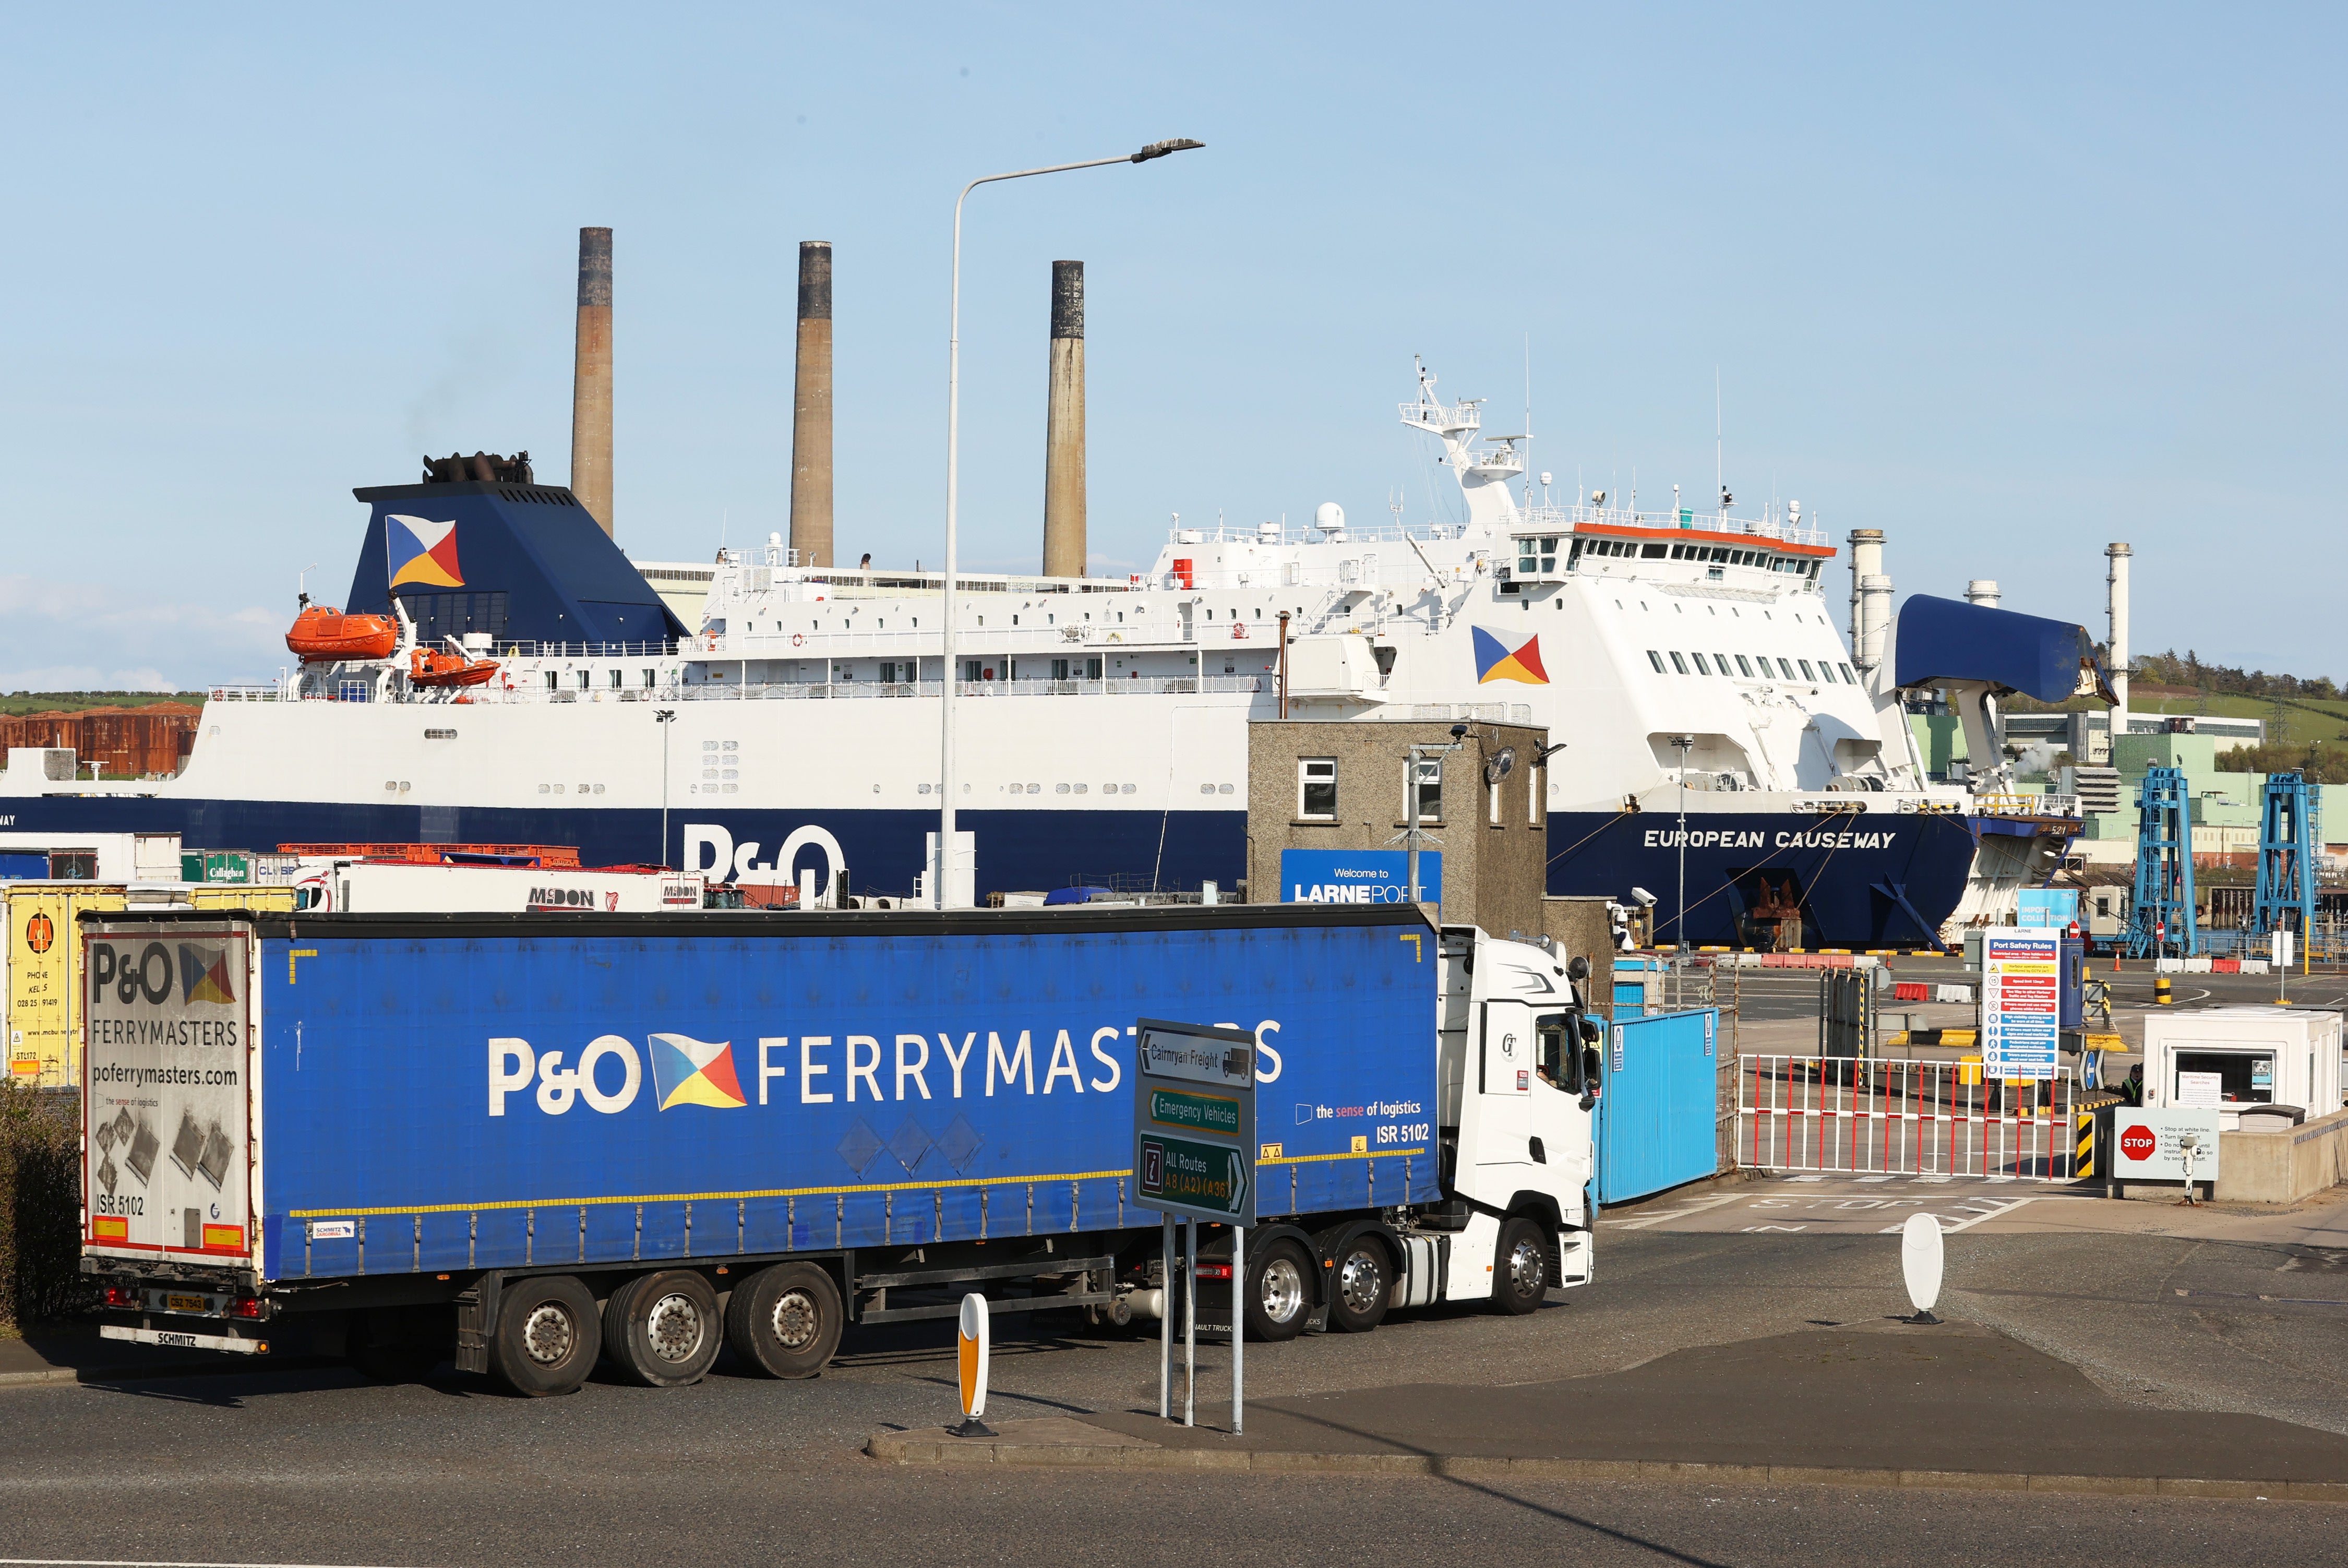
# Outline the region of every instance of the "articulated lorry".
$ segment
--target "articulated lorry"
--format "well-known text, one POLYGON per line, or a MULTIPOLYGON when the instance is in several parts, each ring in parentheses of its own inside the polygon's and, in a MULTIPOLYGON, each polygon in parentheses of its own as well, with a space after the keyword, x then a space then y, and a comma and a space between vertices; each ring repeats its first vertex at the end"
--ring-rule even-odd
POLYGON ((644 1386, 692 1383, 726 1346, 755 1374, 813 1376, 850 1325, 952 1317, 963 1293, 983 1291, 997 1312, 1073 1310, 1110 1325, 1178 1311, 1190 1287, 1202 1327, 1229 1331, 1234 1295, 1250 1338, 1375 1329, 1391 1308, 1468 1299, 1519 1315, 1591 1276, 1595 1024, 1583 1021, 1582 961, 1390 906, 1253 906, 765 915, 91 913, 80 921, 86 984, 84 1269, 104 1293, 108 1336, 237 1352, 344 1353, 377 1376, 416 1376, 444 1358, 530 1396, 570 1392, 602 1361, 644 1386), (1234 1283, 1230 1231, 1203 1228, 1197 1283, 1164 1278, 1159 1215, 1130 1186, 1136 1030, 1143 1017, 1234 1027, 1255 1039, 1257 1215, 1234 1283))

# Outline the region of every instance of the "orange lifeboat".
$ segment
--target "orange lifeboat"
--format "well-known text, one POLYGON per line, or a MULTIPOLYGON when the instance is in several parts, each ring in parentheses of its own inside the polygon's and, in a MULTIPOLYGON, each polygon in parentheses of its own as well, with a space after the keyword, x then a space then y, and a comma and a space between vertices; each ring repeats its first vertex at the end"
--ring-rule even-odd
POLYGON ((397 629, 387 617, 371 614, 346 614, 335 607, 307 606, 302 609, 285 638, 287 647, 305 663, 385 659, 392 655, 397 642, 397 629))
POLYGON ((498 660, 471 660, 459 654, 420 647, 411 650, 409 681, 414 686, 437 689, 476 686, 493 679, 500 667, 498 660))

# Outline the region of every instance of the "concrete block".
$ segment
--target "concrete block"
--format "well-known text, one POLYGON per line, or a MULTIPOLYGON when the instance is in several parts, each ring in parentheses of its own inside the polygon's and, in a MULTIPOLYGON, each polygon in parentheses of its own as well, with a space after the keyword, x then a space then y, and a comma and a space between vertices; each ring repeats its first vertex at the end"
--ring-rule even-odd
POLYGON ((2219 1177, 2213 1194, 2218 1202, 2292 1203, 2348 1181, 2348 1109, 2277 1131, 2238 1130, 2219 1133, 2219 1177))

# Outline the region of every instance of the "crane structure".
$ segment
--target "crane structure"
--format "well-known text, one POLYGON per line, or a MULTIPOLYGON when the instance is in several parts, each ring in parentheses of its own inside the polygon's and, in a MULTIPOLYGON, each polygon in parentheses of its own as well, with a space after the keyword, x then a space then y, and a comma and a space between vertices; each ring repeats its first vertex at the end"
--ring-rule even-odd
POLYGON ((2137 958, 2198 955, 2189 794, 2186 774, 2179 769, 2157 767, 2148 769, 2138 792, 2139 830, 2130 927, 2126 939, 2127 956, 2137 958))
POLYGON ((2302 772, 2270 773, 2264 785, 2262 820, 2250 929, 2260 936, 2281 929, 2293 932, 2303 944, 2313 929, 2316 902, 2315 858, 2320 852, 2320 789, 2302 772))

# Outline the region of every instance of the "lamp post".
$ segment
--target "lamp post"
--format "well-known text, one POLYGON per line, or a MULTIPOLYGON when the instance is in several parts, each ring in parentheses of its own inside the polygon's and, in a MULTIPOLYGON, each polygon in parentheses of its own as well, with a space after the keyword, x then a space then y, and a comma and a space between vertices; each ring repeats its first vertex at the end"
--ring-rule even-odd
POLYGON ((659 726, 663 744, 662 812, 661 845, 657 864, 668 867, 667 839, 669 817, 669 789, 670 769, 669 748, 670 727, 676 717, 675 709, 655 709, 654 717, 659 726))
POLYGON ((1685 947, 1684 916, 1685 909, 1685 852, 1687 841, 1685 820, 1686 779, 1687 757, 1694 743, 1694 736, 1678 735, 1670 738, 1670 743, 1678 750, 1680 757, 1678 774, 1678 869, 1677 908, 1674 919, 1675 950, 1684 951, 1685 947))
POLYGON ((954 210, 950 317, 945 561, 942 578, 943 603, 941 726, 941 805, 937 851, 929 867, 931 906, 942 910, 946 907, 946 871, 953 857, 957 790, 954 743, 957 676, 955 658, 958 485, 959 282, 963 207, 972 191, 982 184, 1119 163, 1141 163, 1203 145, 1196 140, 1179 139, 1150 143, 1132 154, 1008 172, 973 180, 959 194, 954 210))

